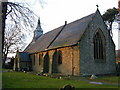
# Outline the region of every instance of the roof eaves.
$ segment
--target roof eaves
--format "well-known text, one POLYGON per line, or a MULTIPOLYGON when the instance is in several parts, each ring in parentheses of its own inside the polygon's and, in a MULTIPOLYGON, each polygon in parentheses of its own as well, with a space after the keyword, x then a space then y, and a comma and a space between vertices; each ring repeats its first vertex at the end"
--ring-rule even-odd
POLYGON ((75 43, 75 44, 63 46, 51 48, 47 49, 37 52, 30 53, 30 55, 33 54, 37 53, 44 52, 51 50, 62 48, 67 47, 73 46, 77 46, 78 44, 79 43, 75 43))

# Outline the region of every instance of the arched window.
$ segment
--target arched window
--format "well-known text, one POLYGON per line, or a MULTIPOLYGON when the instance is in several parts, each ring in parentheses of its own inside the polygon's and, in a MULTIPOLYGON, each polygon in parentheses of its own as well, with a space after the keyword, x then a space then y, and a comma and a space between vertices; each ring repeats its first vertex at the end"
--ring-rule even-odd
POLYGON ((58 65, 62 64, 62 53, 59 49, 58 54, 58 65))
POLYGON ((49 64, 50 58, 48 53, 48 51, 44 57, 44 61, 43 64, 44 62, 43 67, 43 73, 48 73, 49 71, 49 64))
POLYGON ((52 73, 58 73, 58 65, 57 61, 58 63, 57 58, 57 50, 55 50, 54 54, 53 52, 52 61, 52 73))
POLYGON ((102 32, 100 34, 99 30, 95 35, 93 39, 94 39, 93 43, 94 41, 94 59, 104 59, 104 50, 105 52, 104 48, 105 44, 104 37, 102 34, 101 36, 102 32))
POLYGON ((62 53, 59 49, 59 51, 55 50, 55 52, 53 54, 52 59, 53 57, 52 64, 52 73, 60 73, 59 69, 59 65, 63 64, 62 63, 62 53))
POLYGON ((59 49, 58 54, 58 63, 59 65, 62 64, 62 53, 59 49))

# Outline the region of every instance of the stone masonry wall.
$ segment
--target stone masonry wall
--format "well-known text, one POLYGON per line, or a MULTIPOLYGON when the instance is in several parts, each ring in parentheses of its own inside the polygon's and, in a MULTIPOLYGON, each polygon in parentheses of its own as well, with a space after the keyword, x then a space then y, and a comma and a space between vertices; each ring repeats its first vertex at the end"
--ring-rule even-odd
POLYGON ((32 63, 32 67, 34 72, 40 72, 41 68, 40 67, 41 65, 39 63, 39 57, 41 53, 36 53, 38 54, 33 54, 31 55, 32 63), (35 60, 34 61, 34 59, 35 59, 35 60))
POLYGON ((75 75, 79 76, 80 72, 79 69, 80 71, 79 67, 80 69, 79 64, 79 47, 77 46, 74 46, 70 47, 66 47, 57 49, 51 50, 44 52, 37 53, 35 56, 35 66, 34 63, 34 59, 33 61, 34 57, 33 55, 31 56, 33 68, 33 71, 37 72, 41 72, 39 73, 43 72, 43 65, 44 59, 43 59, 46 53, 48 52, 50 60, 49 58, 49 72, 51 75, 52 71, 52 67, 53 55, 55 51, 59 51, 60 50, 62 54, 62 64, 58 65, 59 66, 55 68, 58 68, 59 72, 64 75, 75 75), (42 61, 42 62, 39 66, 39 58, 38 54, 40 54, 43 53, 43 55, 41 59, 42 61))
POLYGON ((114 73, 115 71, 115 47, 113 42, 103 21, 99 13, 97 11, 97 13, 93 18, 92 22, 91 22, 86 30, 86 31, 82 37, 80 43, 80 74, 83 75, 101 74, 107 74, 114 73), (105 37, 105 44, 106 42, 105 49, 105 56, 104 61, 106 62, 95 62, 94 57, 94 49, 93 38, 96 31, 97 30, 100 29, 103 33, 105 37))

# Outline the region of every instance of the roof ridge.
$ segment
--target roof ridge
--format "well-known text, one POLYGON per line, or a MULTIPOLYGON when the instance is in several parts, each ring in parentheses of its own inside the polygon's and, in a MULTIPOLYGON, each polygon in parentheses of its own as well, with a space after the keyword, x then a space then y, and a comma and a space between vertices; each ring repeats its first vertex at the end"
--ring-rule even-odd
POLYGON ((79 19, 73 21, 67 24, 75 23, 73 22, 79 21, 92 15, 94 16, 96 14, 94 13, 87 15, 79 19))

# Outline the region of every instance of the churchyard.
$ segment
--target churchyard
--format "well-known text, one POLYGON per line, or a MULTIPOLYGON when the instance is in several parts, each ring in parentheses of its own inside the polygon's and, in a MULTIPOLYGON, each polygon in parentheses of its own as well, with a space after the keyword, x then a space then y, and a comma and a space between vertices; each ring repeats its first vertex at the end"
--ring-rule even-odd
POLYGON ((64 77, 55 75, 51 76, 43 76, 31 73, 23 72, 16 72, 10 71, 10 72, 3 70, 2 77, 3 81, 2 84, 3 88, 61 88, 68 84, 74 86, 76 88, 112 88, 117 89, 118 87, 118 83, 120 84, 118 80, 119 80, 119 77, 117 76, 99 76, 94 79, 90 79, 90 77, 82 77, 68 76, 64 77))

